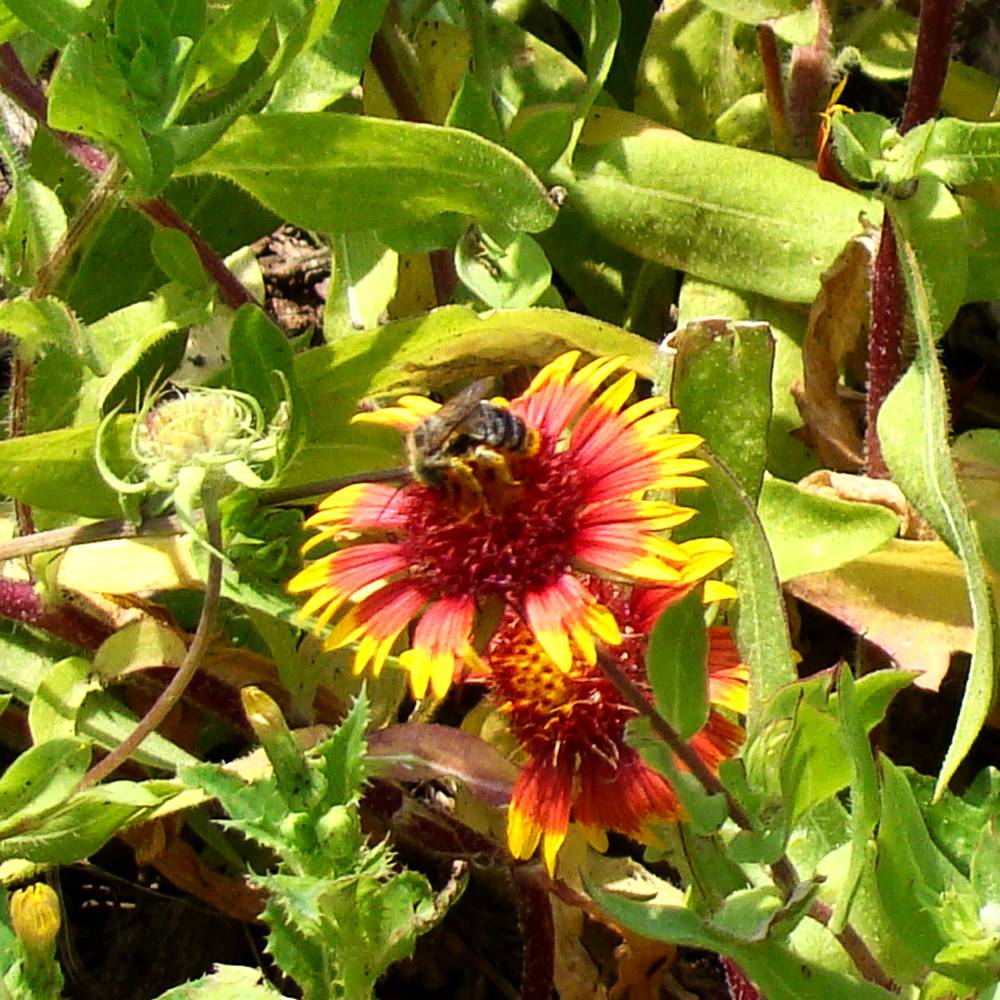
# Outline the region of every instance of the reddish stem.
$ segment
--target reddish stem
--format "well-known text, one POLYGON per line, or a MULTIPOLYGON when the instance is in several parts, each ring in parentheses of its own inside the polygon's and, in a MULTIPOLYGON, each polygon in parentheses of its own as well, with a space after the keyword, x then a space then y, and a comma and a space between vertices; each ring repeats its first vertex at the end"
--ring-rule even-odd
POLYGON ((774 30, 769 23, 763 22, 756 27, 758 44, 763 71, 765 95, 767 102, 772 143, 776 154, 787 157, 792 155, 792 144, 788 124, 780 55, 774 30))
MULTIPOLYGON (((905 289, 896 251, 896 239, 888 211, 884 217, 882 233, 873 276, 871 329, 869 341, 866 446, 866 462, 869 475, 884 479, 888 474, 877 436, 877 417, 885 398, 899 379, 902 369, 902 333, 905 308, 905 289)), ((937 114, 948 68, 953 31, 960 0, 921 0, 918 37, 913 70, 900 128, 901 135, 937 114)))
POLYGON ((554 988, 555 958, 555 928, 548 885, 542 880, 537 864, 514 864, 511 868, 515 902, 521 927, 523 946, 523 967, 520 1000, 551 1000, 554 988))
POLYGON ((0 578, 0 616, 40 629, 82 648, 94 650, 112 633, 104 624, 70 604, 51 606, 44 604, 31 583, 0 578))
POLYGON ((873 274, 871 321, 868 357, 868 388, 866 402, 866 426, 865 441, 866 471, 872 478, 889 478, 877 433, 877 418, 884 401, 898 379, 902 368, 901 334, 905 309, 904 286, 898 260, 894 229, 888 213, 885 213, 873 274))

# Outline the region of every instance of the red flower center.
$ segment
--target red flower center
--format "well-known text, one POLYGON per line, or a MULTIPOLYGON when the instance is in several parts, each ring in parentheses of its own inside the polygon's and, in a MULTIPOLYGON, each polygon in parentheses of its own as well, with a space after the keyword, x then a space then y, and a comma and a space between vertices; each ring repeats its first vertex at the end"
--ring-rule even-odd
POLYGON ((493 468, 469 465, 483 491, 477 494, 455 481, 447 487, 410 487, 405 536, 400 541, 414 578, 427 583, 428 589, 443 597, 477 594, 498 596, 508 601, 528 593, 544 590, 568 570, 572 553, 571 546, 586 491, 565 453, 557 453, 546 442, 536 455, 509 460, 509 467, 514 483, 504 482, 493 468))

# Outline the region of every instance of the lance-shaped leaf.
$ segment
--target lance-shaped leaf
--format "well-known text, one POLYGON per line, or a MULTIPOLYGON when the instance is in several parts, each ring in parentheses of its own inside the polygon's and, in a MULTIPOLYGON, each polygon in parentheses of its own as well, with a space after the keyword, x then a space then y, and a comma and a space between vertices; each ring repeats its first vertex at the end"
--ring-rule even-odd
POLYGON ((820 180, 813 172, 776 156, 689 139, 668 129, 648 128, 600 145, 578 148, 573 175, 558 176, 573 202, 602 236, 638 255, 730 287, 744 289, 786 301, 812 302, 819 290, 820 276, 833 262, 849 238, 862 230, 858 215, 863 211, 876 223, 881 213, 878 204, 865 197, 820 180))
POLYGON ((502 222, 516 231, 538 232, 550 226, 557 213, 541 183, 522 161, 497 145, 464 130, 349 115, 290 113, 244 116, 204 155, 177 170, 179 174, 217 174, 234 181, 278 214, 300 226, 332 232, 391 228, 424 220, 444 212, 461 212, 486 223, 502 222))
POLYGON ((960 490, 948 444, 948 408, 946 391, 935 348, 935 340, 944 330, 937 324, 950 317, 952 291, 937 279, 937 263, 907 240, 905 229, 899 242, 899 259, 906 283, 918 339, 918 352, 913 364, 884 403, 878 418, 878 432, 888 469, 907 497, 963 561, 975 634, 972 660, 955 732, 937 781, 936 796, 941 794, 977 736, 992 703, 996 688, 996 614, 981 544, 960 490), (944 306, 937 297, 947 296, 944 306))

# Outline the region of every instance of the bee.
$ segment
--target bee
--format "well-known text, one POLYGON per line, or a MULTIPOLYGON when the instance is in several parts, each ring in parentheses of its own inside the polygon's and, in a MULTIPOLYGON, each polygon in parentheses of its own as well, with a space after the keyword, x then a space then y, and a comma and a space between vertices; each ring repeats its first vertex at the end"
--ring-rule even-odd
POLYGON ((485 399, 492 380, 481 379, 468 386, 427 417, 408 434, 405 443, 406 454, 413 478, 425 486, 441 487, 454 477, 475 493, 482 493, 482 488, 472 469, 476 464, 494 469, 504 482, 514 483, 505 456, 534 454, 538 447, 538 433, 527 426, 523 420, 506 408, 485 399))

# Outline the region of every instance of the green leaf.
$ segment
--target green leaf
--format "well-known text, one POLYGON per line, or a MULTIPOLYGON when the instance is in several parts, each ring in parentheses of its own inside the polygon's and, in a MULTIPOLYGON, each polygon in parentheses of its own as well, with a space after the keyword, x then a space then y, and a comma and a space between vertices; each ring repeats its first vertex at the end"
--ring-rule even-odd
POLYGON ((18 339, 21 343, 20 352, 22 357, 33 360, 43 349, 55 346, 77 351, 84 339, 84 331, 71 310, 58 299, 47 297, 41 299, 19 298, 8 299, 0 303, 0 325, 5 333, 18 339))
MULTIPOLYGON (((386 0, 341 0, 329 28, 321 33, 315 44, 303 50, 283 68, 265 109, 268 113, 322 110, 347 93, 359 82, 371 49, 372 39, 382 21, 386 0)), ((280 38, 291 29, 290 9, 299 19, 310 10, 308 0, 296 0, 278 6, 275 15, 280 38)))
POLYGON ((983 827, 970 862, 970 878, 972 886, 981 905, 992 902, 996 905, 1000 900, 1000 838, 998 840, 997 819, 994 815, 983 827))
POLYGON ((469 290, 491 308, 522 308, 532 305, 551 284, 552 270, 544 252, 536 241, 521 233, 503 247, 488 235, 473 228, 459 242, 455 251, 455 267, 459 278, 469 290))
MULTIPOLYGON (((46 432, 0 442, 0 490, 33 506, 93 517, 112 517, 120 514, 116 495, 102 480, 93 461, 96 423, 62 430, 46 432)), ((108 435, 113 469, 120 474, 128 471, 131 461, 129 454, 129 431, 123 426, 117 433, 108 435)))
POLYGON ((650 638, 646 659, 648 677, 652 686, 657 710, 684 740, 688 740, 706 724, 709 712, 706 658, 709 650, 700 591, 696 590, 663 611, 655 622, 650 638))
POLYGON ((656 940, 706 949, 727 955, 735 960, 761 993, 770 1000, 890 1000, 893 994, 873 984, 823 967, 796 954, 783 945, 771 940, 746 942, 700 922, 695 914, 687 909, 631 899, 599 887, 588 887, 602 909, 614 919, 638 934, 656 940))
POLYGON ((76 717, 86 696, 100 687, 94 676, 92 664, 81 657, 70 657, 57 663, 43 676, 29 705, 28 719, 33 741, 39 744, 49 739, 78 737, 76 717))
POLYGON ((333 241, 332 252, 334 256, 331 279, 324 316, 324 339, 330 343, 347 332, 377 326, 397 290, 399 266, 398 254, 372 231, 338 234, 333 241))
POLYGON ((100 30, 99 26, 85 9, 88 4, 75 3, 70 0, 4 0, 4 6, 22 22, 27 28, 36 33, 57 48, 65 47, 74 36, 89 31, 100 30))
POLYGON ((291 390, 294 378, 294 361, 292 347, 287 337, 258 305, 248 303, 240 307, 236 314, 231 328, 229 341, 232 372, 232 387, 253 396, 260 405, 266 417, 272 420, 282 402, 287 402, 300 409, 303 404, 301 399, 287 400, 287 392, 291 390), (277 372, 285 377, 285 385, 277 377, 277 372))
POLYGON ((271 20, 274 6, 272 0, 238 0, 223 9, 222 15, 212 22, 195 44, 184 63, 184 74, 168 118, 172 121, 194 93, 204 87, 220 87, 230 80, 239 67, 254 54, 264 32, 271 20))
POLYGON ((466 72, 463 77, 461 86, 452 103, 444 124, 450 127, 467 129, 494 142, 503 143, 503 136, 499 122, 492 106, 489 94, 480 82, 470 73, 466 72))
POLYGON ((179 230, 167 227, 156 227, 153 231, 151 242, 151 249, 156 262, 172 281, 189 288, 201 288, 205 283, 205 272, 197 252, 189 237, 179 230))
POLYGON ((749 726, 752 731, 761 707, 777 689, 795 680, 797 676, 784 605, 772 556, 762 527, 751 500, 728 471, 703 448, 713 465, 699 474, 709 487, 698 499, 699 508, 709 522, 718 525, 719 533, 734 547, 733 574, 738 592, 734 631, 742 658, 749 670, 750 696, 749 726))
POLYGON ((546 2, 572 25, 582 43, 587 75, 587 86, 577 100, 574 110, 574 124, 570 142, 561 155, 568 163, 572 156, 586 116, 598 95, 610 69, 616 48, 621 27, 621 11, 617 0, 546 0, 546 2))
POLYGON ((947 942, 935 914, 939 909, 941 896, 959 877, 931 841, 910 787, 902 771, 882 755, 879 760, 882 783, 882 817, 877 836, 878 861, 876 867, 877 887, 890 928, 915 961, 929 967, 934 957, 947 942))
POLYGON ((771 373, 774 357, 774 340, 767 324, 703 320, 690 322, 671 337, 671 346, 675 351, 669 399, 680 408, 679 422, 683 430, 701 435, 751 499, 756 500, 760 490, 767 458, 767 429, 771 414, 771 373))
MULTIPOLYGON (((696 139, 721 139, 727 125, 719 126, 719 116, 740 114, 733 106, 743 96, 762 87, 760 59, 753 47, 747 45, 747 29, 732 18, 707 5, 684 3, 662 7, 654 16, 644 43, 636 81, 635 111, 696 139)), ((769 148, 770 140, 765 107, 760 104, 760 93, 756 102, 763 112, 764 148, 769 148)))
POLYGON ((53 128, 81 134, 109 145, 118 152, 143 189, 149 189, 153 185, 154 164, 151 152, 132 106, 125 82, 110 52, 107 40, 100 34, 77 34, 63 50, 49 87, 48 124, 53 128))
POLYGON ((981 545, 959 487, 947 440, 948 406, 944 382, 936 354, 935 341, 944 329, 934 326, 946 313, 933 298, 939 286, 927 278, 922 266, 925 259, 904 238, 899 241, 900 263, 906 282, 918 338, 918 352, 910 368, 887 398, 878 417, 878 434, 890 472, 907 497, 963 561, 976 641, 955 733, 938 777, 937 796, 943 791, 981 729, 996 689, 996 613, 981 545))
POLYGON ((18 161, 15 157, 3 157, 13 180, 12 189, 3 205, 8 214, 2 233, 2 261, 5 280, 12 286, 27 286, 34 283, 38 271, 53 252, 66 231, 66 215, 58 196, 50 188, 31 177, 26 171, 10 167, 18 161))
POLYGON ((6 839, 23 824, 53 808, 68 797, 89 766, 91 751, 87 744, 78 739, 63 738, 50 740, 33 746, 19 755, 0 777, 0 838, 6 839))
POLYGON ((234 181, 283 217, 304 227, 334 232, 389 228, 427 219, 442 212, 463 212, 485 222, 502 222, 514 230, 536 232, 549 227, 556 212, 540 182, 521 161, 495 144, 463 130, 340 114, 292 114, 244 115, 206 154, 178 169, 178 175, 213 173, 234 181))
POLYGON ((213 972, 206 976, 171 989, 159 996, 156 1000, 280 1000, 270 984, 263 982, 264 973, 256 968, 216 964, 213 972))
POLYGON ((884 159, 883 140, 886 134, 895 132, 888 119, 871 112, 850 113, 838 112, 831 116, 831 137, 836 165, 847 178, 859 186, 873 187, 883 173, 885 166, 884 159))
POLYGON ((875 223, 880 217, 877 203, 819 179, 815 173, 783 159, 758 152, 687 139, 668 129, 649 129, 601 145, 578 148, 573 175, 557 174, 576 206, 600 234, 637 255, 725 285, 788 301, 811 303, 819 291, 821 274, 831 265, 851 236, 860 232, 859 213, 866 212, 875 223))
POLYGON ((705 0, 707 5, 720 12, 748 24, 757 24, 764 21, 791 15, 807 7, 808 3, 803 0, 705 0))
POLYGON ((960 206, 965 223, 968 240, 967 245, 969 271, 964 298, 966 302, 981 302, 1000 297, 1000 210, 973 198, 958 196, 957 200, 960 206))
MULTIPOLYGON (((592 356, 626 355, 636 373, 649 377, 654 347, 650 342, 611 325, 560 309, 536 308, 479 314, 463 306, 451 306, 348 336, 328 346, 296 356, 296 371, 311 413, 323 413, 323 421, 313 421, 306 444, 281 481, 286 485, 401 464, 401 444, 397 434, 349 423, 361 399, 404 389, 437 390, 459 381, 507 370, 517 363, 540 367, 564 351, 576 348, 592 356), (470 357, 479 362, 470 367, 470 357)), ((0 487, 4 470, 0 464, 0 487)))
POLYGON ((923 147, 923 169, 933 174, 946 184, 953 186, 965 185, 981 180, 1000 181, 1000 124, 989 122, 973 122, 947 117, 928 124, 929 134, 923 147))
POLYGON ((838 895, 831 924, 835 932, 842 930, 849 918, 854 900, 864 874, 872 869, 874 854, 873 837, 880 817, 878 777, 866 729, 859 710, 853 675, 847 667, 838 670, 838 717, 841 738, 851 764, 851 852, 846 884, 838 895))
POLYGON ((763 485, 758 506, 758 512, 776 563, 779 579, 783 581, 808 573, 828 571, 875 550, 895 536, 900 528, 897 514, 880 505, 848 502, 807 492, 794 484, 769 478, 763 485))
POLYGON ((923 300, 922 307, 929 309, 929 326, 938 340, 951 323, 965 297, 968 274, 968 238, 964 218, 954 197, 945 184, 925 172, 918 179, 916 190, 912 197, 889 199, 887 207, 895 226, 898 239, 905 240, 907 254, 911 259, 911 266, 919 270, 923 300))

